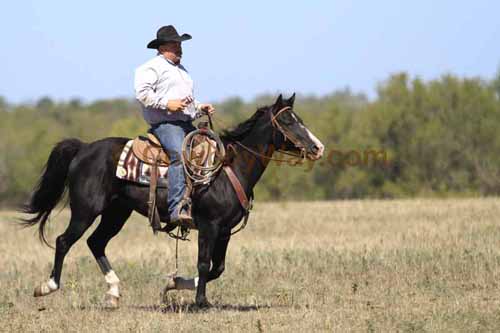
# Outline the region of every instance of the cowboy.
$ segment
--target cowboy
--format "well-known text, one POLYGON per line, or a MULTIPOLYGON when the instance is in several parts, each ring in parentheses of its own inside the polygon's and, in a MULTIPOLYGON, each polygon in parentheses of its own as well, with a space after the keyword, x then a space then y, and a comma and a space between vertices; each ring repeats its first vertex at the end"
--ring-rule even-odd
POLYGON ((192 38, 189 34, 179 35, 172 25, 160 27, 157 33, 157 38, 150 42, 147 47, 158 51, 157 56, 140 66, 136 69, 134 82, 136 98, 142 105, 144 119, 151 127, 150 131, 156 136, 169 156, 171 163, 168 169, 168 212, 170 216, 170 222, 185 225, 191 225, 192 219, 189 206, 185 204, 184 198, 186 193, 186 181, 181 157, 183 140, 188 133, 196 129, 191 122, 205 113, 213 114, 215 110, 212 105, 199 103, 194 97, 193 86, 193 81, 185 68, 181 63, 182 53, 181 43, 192 38))

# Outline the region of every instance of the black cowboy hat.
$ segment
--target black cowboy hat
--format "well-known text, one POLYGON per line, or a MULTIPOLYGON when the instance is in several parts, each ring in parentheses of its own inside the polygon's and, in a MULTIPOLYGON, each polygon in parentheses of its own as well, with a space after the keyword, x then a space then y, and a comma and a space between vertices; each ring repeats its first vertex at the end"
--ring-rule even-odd
POLYGON ((161 45, 167 42, 172 41, 180 42, 188 40, 192 38, 191 35, 187 34, 179 35, 176 30, 172 25, 167 25, 169 26, 164 26, 160 28, 157 32, 157 38, 148 43, 147 48, 153 49, 157 49, 161 45))

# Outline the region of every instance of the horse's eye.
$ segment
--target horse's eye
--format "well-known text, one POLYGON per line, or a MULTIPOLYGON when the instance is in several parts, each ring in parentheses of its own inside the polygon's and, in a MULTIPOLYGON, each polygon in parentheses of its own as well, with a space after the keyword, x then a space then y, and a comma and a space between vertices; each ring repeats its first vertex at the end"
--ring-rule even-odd
POLYGON ((287 117, 283 117, 283 123, 290 125, 294 123, 295 121, 293 117, 289 115, 285 116, 287 117))

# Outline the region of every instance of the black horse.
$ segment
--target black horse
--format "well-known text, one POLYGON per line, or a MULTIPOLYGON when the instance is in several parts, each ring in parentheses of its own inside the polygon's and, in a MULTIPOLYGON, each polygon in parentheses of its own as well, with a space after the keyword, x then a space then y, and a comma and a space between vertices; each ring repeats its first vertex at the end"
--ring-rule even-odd
MULTIPOLYGON (((134 210, 147 217, 148 209, 148 187, 118 179, 115 172, 120 154, 129 138, 106 138, 92 143, 84 143, 76 139, 66 139, 57 144, 50 154, 42 176, 23 212, 37 215, 22 222, 29 226, 39 224, 39 238, 48 245, 44 233, 44 228, 51 212, 68 188, 71 213, 70 225, 56 240, 55 259, 50 279, 35 288, 35 296, 45 296, 59 289, 64 258, 71 247, 101 214, 101 222, 87 241, 89 247, 105 277, 109 287, 105 299, 116 307, 119 299, 119 280, 105 256, 106 245, 121 229, 134 210)), ((311 160, 319 159, 323 155, 324 146, 304 125, 302 120, 292 111, 295 95, 285 101, 280 94, 274 105, 258 109, 252 117, 239 125, 234 130, 223 132, 221 137, 232 158, 228 162, 245 190, 247 197, 251 196, 254 187, 262 175, 276 147, 289 152, 301 152, 311 160)), ((198 278, 192 279, 177 278, 168 288, 185 289, 197 289, 196 304, 203 307, 209 304, 206 297, 206 283, 219 277, 224 270, 225 256, 232 229, 242 220, 245 212, 226 173, 220 171, 209 187, 193 193, 193 217, 198 229, 198 278)), ((167 220, 167 191, 160 188, 157 201, 161 220, 167 220)))

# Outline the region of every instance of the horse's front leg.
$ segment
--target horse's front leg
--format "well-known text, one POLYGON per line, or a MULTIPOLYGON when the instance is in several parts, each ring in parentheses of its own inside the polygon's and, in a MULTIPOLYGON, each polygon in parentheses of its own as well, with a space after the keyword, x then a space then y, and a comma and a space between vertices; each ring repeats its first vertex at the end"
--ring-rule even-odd
POLYGON ((218 236, 218 226, 214 224, 207 224, 202 226, 199 231, 198 244, 198 263, 197 265, 199 276, 196 295, 196 304, 201 307, 211 306, 206 297, 206 285, 209 279, 210 265, 216 240, 218 236))
MULTIPOLYGON (((230 235, 228 232, 227 235, 220 235, 216 241, 213 249, 211 269, 209 273, 207 282, 217 279, 223 272, 225 267, 225 259, 230 235)), ((168 276, 167 283, 162 295, 162 300, 165 304, 168 300, 167 295, 170 290, 197 290, 199 279, 199 277, 189 278, 173 275, 175 276, 168 276)))
POLYGON ((208 276, 208 282, 217 279, 224 272, 225 266, 225 259, 228 245, 230 237, 230 233, 226 235, 219 235, 213 250, 212 259, 212 266, 208 276))

